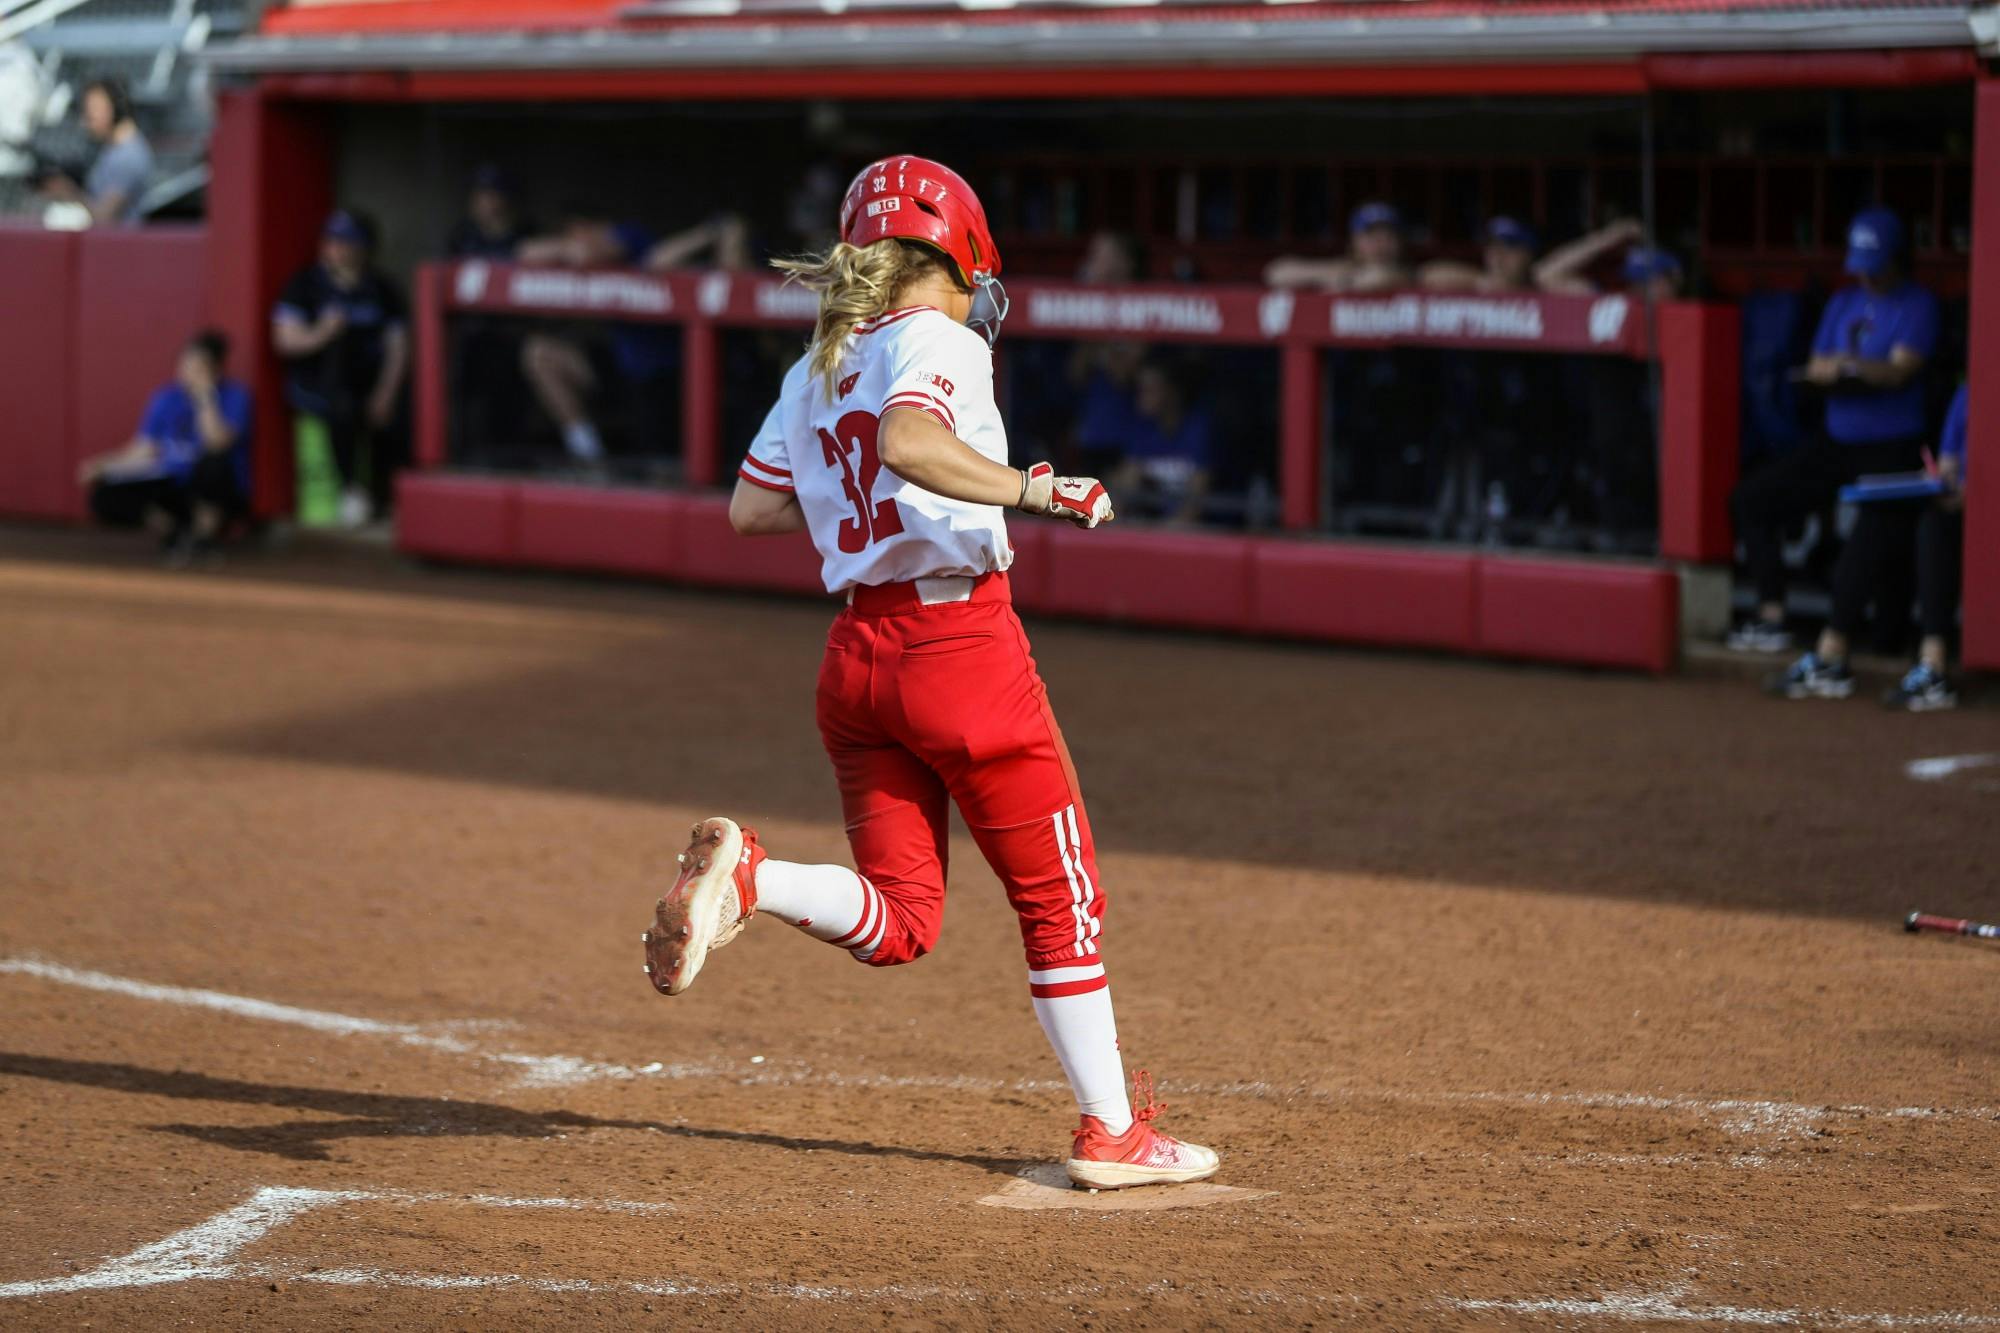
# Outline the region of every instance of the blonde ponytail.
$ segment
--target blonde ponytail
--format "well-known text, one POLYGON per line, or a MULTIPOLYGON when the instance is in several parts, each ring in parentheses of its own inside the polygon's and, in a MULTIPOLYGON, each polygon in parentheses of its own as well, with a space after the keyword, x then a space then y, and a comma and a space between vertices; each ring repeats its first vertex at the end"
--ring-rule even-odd
POLYGON ((886 238, 861 247, 838 241, 821 254, 772 261, 774 267, 819 294, 819 308, 809 354, 809 369, 823 379, 831 400, 848 335, 860 324, 892 309, 897 298, 910 284, 943 267, 942 257, 926 246, 886 238))

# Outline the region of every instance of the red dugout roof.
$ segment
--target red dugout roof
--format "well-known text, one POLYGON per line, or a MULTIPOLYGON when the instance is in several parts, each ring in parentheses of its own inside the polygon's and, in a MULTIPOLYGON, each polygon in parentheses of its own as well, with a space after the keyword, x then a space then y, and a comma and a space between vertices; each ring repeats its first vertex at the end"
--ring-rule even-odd
POLYGON ((1337 15, 1342 22, 1397 26, 1466 18, 1501 23, 1532 18, 1565 20, 1581 26, 1662 15, 1700 15, 1722 20, 1760 16, 1808 17, 1822 20, 1842 16, 1942 13, 1964 19, 1969 7, 1963 0, 1622 0, 1274 0, 1259 6, 1218 6, 1198 0, 296 0, 267 10, 260 30, 269 35, 308 36, 398 32, 575 31, 645 25, 663 20, 753 21, 780 15, 823 16, 838 22, 844 14, 954 14, 1000 22, 1017 21, 1022 10, 1064 12, 1068 22, 1083 19, 1095 10, 1100 18, 1114 17, 1117 10, 1144 7, 1212 16, 1254 16, 1274 12, 1337 15))
POLYGON ((394 74, 398 90, 321 83, 318 90, 332 96, 476 96, 480 88, 453 79, 510 73, 509 95, 632 97, 670 96, 889 95, 839 78, 837 72, 897 67, 922 82, 925 71, 948 71, 931 96, 1500 92, 1523 91, 1625 92, 1664 86, 1905 83, 1969 78, 1995 11, 1960 0, 1827 0, 1821 3, 1726 0, 1274 0, 1219 5, 1207 0, 296 0, 266 13, 258 34, 212 49, 210 61, 223 70, 296 75, 394 74), (1544 64, 1569 77, 1462 79, 1466 66, 1522 72, 1544 64), (1367 70, 1440 70, 1374 88, 1367 70), (1219 72, 1255 68, 1278 76, 1250 84, 1219 72), (673 72, 674 83, 605 76, 673 72), (589 89, 550 82, 587 73, 596 81, 589 89), (754 88, 730 83, 728 71, 755 71, 754 88), (1081 70, 1109 71, 1110 80, 1076 82, 1081 70))

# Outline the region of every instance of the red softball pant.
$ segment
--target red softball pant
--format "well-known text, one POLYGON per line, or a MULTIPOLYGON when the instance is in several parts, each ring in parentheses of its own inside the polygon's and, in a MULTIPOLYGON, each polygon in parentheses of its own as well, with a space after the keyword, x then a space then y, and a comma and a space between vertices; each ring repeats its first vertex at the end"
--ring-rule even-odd
POLYGON ((1094 845, 1075 775, 1002 573, 971 580, 971 599, 925 606, 911 583, 859 588, 830 631, 818 683, 817 722, 837 776, 857 871, 878 890, 889 922, 878 947, 863 961, 893 966, 920 957, 935 945, 941 928, 947 872, 947 799, 954 801, 1017 912, 1031 970, 1095 959, 1104 898, 1098 883, 1094 845))

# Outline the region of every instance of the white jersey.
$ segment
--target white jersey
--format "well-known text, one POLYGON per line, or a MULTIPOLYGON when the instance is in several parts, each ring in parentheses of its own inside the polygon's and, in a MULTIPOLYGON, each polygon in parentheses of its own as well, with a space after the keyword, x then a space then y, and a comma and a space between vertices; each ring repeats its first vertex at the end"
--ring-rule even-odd
POLYGON ((769 489, 795 493, 822 561, 822 576, 828 592, 935 576, 984 574, 1006 569, 1013 559, 1002 508, 948 499, 906 481, 882 466, 876 446, 880 416, 892 407, 926 411, 984 457, 1005 465, 1008 447, 993 390, 991 353, 983 337, 930 306, 893 310, 859 325, 849 339, 830 401, 823 377, 812 374, 804 357, 792 367, 739 472, 743 479, 769 489))

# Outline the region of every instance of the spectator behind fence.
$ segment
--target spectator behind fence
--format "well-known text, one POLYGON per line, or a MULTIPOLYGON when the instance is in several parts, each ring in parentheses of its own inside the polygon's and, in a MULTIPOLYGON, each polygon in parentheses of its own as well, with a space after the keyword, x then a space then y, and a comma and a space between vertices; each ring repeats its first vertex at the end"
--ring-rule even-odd
POLYGON ((1872 208, 1857 215, 1850 228, 1845 268, 1858 284, 1835 292, 1824 309, 1807 364, 1796 376, 1825 391, 1824 436, 1777 457, 1739 484, 1732 498, 1732 511, 1759 602, 1756 615, 1728 637, 1729 647, 1742 651, 1785 651, 1793 642, 1784 625, 1786 580, 1782 546, 1787 525, 1830 507, 1840 487, 1865 474, 1907 472, 1921 466, 1927 414, 1922 373, 1938 337, 1939 311, 1933 294, 1907 278, 1903 260, 1904 234, 1900 220, 1888 209, 1872 208))
POLYGON ((1627 253, 1623 265, 1623 272, 1629 295, 1654 304, 1677 300, 1684 294, 1685 274, 1679 259, 1667 250, 1653 247, 1636 246, 1627 253))
POLYGON ((210 550, 228 522, 246 511, 249 491, 249 443, 252 420, 251 394, 241 382, 225 376, 228 345, 225 334, 205 329, 191 337, 179 355, 174 378, 152 394, 134 436, 122 448, 87 460, 78 471, 79 482, 87 489, 91 512, 99 521, 116 527, 145 527, 159 537, 170 563, 181 565, 210 550))
MULTIPOLYGON (((678 344, 669 328, 623 320, 610 323, 607 357, 593 358, 593 346, 580 335, 538 331, 522 341, 521 370, 538 402, 560 432, 564 449, 574 461, 595 468, 605 456, 604 441, 588 405, 614 390, 631 396, 640 419, 658 414, 648 412, 655 387, 678 367, 678 344)), ((516 256, 522 263, 579 267, 629 267, 663 270, 686 266, 707 251, 717 267, 741 269, 750 263, 748 229, 740 218, 724 215, 662 239, 641 223, 612 221, 607 211, 579 203, 568 208, 559 231, 522 242, 516 256)))
POLYGON ((330 215, 322 230, 319 257, 290 279, 272 313, 273 346, 286 365, 286 398, 297 414, 294 439, 299 461, 299 517, 304 523, 361 526, 387 507, 400 450, 398 420, 409 355, 404 299, 394 284, 373 266, 375 238, 371 223, 345 208, 330 215))
POLYGON ((1124 459, 1108 478, 1128 513, 1180 523, 1199 521, 1213 470, 1213 429, 1208 413, 1190 400, 1186 376, 1160 362, 1150 361, 1140 367, 1136 379, 1137 422, 1123 449, 1124 459))
POLYGON ((42 193, 50 199, 80 207, 88 213, 88 226, 137 224, 140 220, 139 206, 155 170, 151 147, 135 121, 131 99, 121 79, 99 78, 86 86, 82 101, 82 120, 87 133, 100 146, 80 185, 66 170, 54 169, 44 173, 40 182, 42 193))
POLYGON ((1348 254, 1344 257, 1318 260, 1288 256, 1272 261, 1265 271, 1265 283, 1277 287, 1315 287, 1331 291, 1364 292, 1402 288, 1412 285, 1412 273, 1402 260, 1402 226, 1397 210, 1386 202, 1370 202, 1358 207, 1350 217, 1348 254))
MULTIPOLYGON (((1438 407, 1438 487, 1430 530, 1437 536, 1497 544, 1506 540, 1510 527, 1554 522, 1574 467, 1575 442, 1563 427, 1560 415, 1566 399, 1559 386, 1558 362, 1544 354, 1484 351, 1453 354, 1440 360, 1433 395, 1438 407)), ((1538 291, 1535 256, 1538 241, 1532 227, 1504 214, 1486 223, 1481 267, 1445 260, 1429 262, 1419 272, 1419 282, 1429 290, 1516 296, 1538 291)))
MULTIPOLYGON (((1148 353, 1145 344, 1127 341, 1083 342, 1076 343, 1069 359, 1068 380, 1074 391, 1069 406, 1072 415, 1071 436, 1080 469, 1096 474, 1108 474, 1126 454, 1127 446, 1142 425, 1137 404, 1137 375, 1148 353)), ((1076 272, 1077 282, 1100 286, 1120 286, 1139 280, 1144 272, 1144 255, 1136 239, 1125 233, 1102 231, 1092 236, 1076 272)))
MULTIPOLYGON (((498 437, 527 415, 528 406, 520 372, 521 338, 509 321, 465 312, 451 320, 448 348, 452 400, 457 407, 453 457, 482 462, 498 437)), ((444 238, 444 253, 451 259, 509 261, 534 229, 522 216, 519 189, 511 176, 498 166, 486 164, 476 168, 469 181, 464 212, 444 238)))
POLYGON ((1495 216, 1485 226, 1481 266, 1476 268, 1457 261, 1439 260, 1429 262, 1419 270, 1418 279, 1423 287, 1434 290, 1503 294, 1536 290, 1535 250, 1538 242, 1533 229, 1510 216, 1495 216))
POLYGON ((511 259, 533 230, 521 217, 518 191, 511 177, 503 169, 490 164, 477 167, 470 182, 464 214, 453 226, 446 239, 445 252, 451 258, 511 259))
POLYGON ((1792 699, 1849 697, 1855 686, 1847 655, 1872 599, 1878 616, 1901 618, 1907 606, 1907 587, 1897 578, 1914 549, 1921 636, 1917 661, 1883 697, 1884 706, 1909 712, 1955 708, 1958 699, 1948 674, 1949 641, 1957 617, 1961 572, 1969 385, 1961 385, 1948 411, 1936 465, 1936 477, 1944 489, 1935 497, 1862 502, 1854 529, 1834 569, 1831 618, 1813 648, 1771 682, 1772 691, 1792 699))
MULTIPOLYGON (((1657 389, 1651 367, 1644 362, 1595 356, 1562 359, 1563 397, 1584 407, 1569 486, 1575 510, 1594 526, 1583 539, 1601 552, 1648 553, 1656 540, 1658 471, 1654 445, 1657 389)), ((1600 290, 1588 273, 1622 246, 1627 247, 1620 266, 1626 296, 1649 305, 1679 299, 1682 277, 1680 262, 1664 249, 1635 244, 1643 235, 1637 221, 1621 220, 1554 250, 1534 267, 1536 286, 1552 293, 1586 295, 1600 290)))

